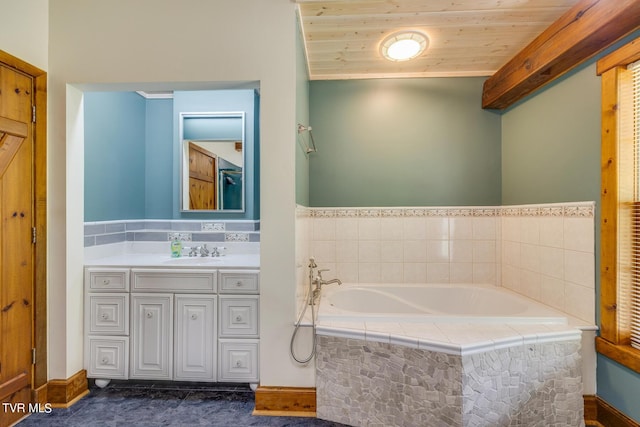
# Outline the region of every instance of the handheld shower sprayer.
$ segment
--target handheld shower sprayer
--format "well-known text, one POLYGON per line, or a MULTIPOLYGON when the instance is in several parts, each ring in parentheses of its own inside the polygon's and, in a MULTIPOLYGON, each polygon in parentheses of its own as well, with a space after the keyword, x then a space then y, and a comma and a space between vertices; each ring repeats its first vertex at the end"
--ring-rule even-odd
POLYGON ((316 350, 315 318, 314 301, 315 297, 313 289, 314 278, 315 274, 314 271, 318 266, 315 261, 314 257, 310 257, 308 265, 309 272, 307 293, 305 299, 305 304, 294 326, 294 330, 290 342, 290 353, 292 357, 297 363, 304 364, 308 363, 314 357, 316 350), (312 337, 312 349, 308 357, 299 359, 294 352, 294 346, 295 338, 301 326, 311 327, 313 328, 312 337), (311 325, 300 325, 309 306, 311 306, 311 325))

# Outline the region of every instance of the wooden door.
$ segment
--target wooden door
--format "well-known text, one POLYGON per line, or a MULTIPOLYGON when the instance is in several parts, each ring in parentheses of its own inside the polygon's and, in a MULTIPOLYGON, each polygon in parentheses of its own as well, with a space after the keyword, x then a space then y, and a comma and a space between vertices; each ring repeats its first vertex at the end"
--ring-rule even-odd
POLYGON ((34 267, 35 246, 33 240, 35 223, 34 210, 34 146, 32 112, 34 96, 34 82, 31 76, 0 64, 0 402, 4 404, 0 410, 0 426, 10 425, 28 412, 33 382, 33 370, 32 349, 34 345, 34 294, 35 290, 34 267), (28 406, 17 406, 18 402, 28 406))
POLYGON ((189 144, 189 209, 212 210, 217 209, 217 191, 216 164, 217 156, 203 148, 191 142, 189 144))

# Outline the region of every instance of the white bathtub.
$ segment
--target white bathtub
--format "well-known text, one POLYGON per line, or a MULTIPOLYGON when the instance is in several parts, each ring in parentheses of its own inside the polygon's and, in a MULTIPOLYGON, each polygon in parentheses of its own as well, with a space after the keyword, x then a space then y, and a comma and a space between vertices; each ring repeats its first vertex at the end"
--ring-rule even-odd
POLYGON ((525 297, 501 287, 476 285, 446 284, 343 284, 342 286, 334 285, 323 287, 317 321, 363 321, 451 323, 506 323, 567 324, 568 320, 565 314, 525 297))

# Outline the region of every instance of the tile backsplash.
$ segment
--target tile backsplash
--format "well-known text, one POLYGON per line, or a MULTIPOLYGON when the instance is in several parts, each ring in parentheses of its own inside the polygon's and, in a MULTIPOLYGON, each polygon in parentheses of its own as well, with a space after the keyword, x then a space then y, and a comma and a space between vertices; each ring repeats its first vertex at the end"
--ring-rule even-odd
MULTIPOLYGON (((417 207, 395 208, 297 208, 297 247, 298 283, 306 283, 306 260, 313 255, 321 268, 330 268, 324 278, 337 277, 348 283, 456 283, 500 285, 557 308, 581 319, 595 322, 594 202, 571 203, 492 207, 417 207)), ((304 290, 302 286, 297 293, 299 299, 304 290)))
POLYGON ((260 221, 246 221, 236 220, 232 221, 158 220, 125 220, 119 221, 87 222, 84 226, 84 246, 88 247, 128 241, 154 242, 167 241, 177 236, 181 240, 186 241, 209 242, 260 242, 260 221))

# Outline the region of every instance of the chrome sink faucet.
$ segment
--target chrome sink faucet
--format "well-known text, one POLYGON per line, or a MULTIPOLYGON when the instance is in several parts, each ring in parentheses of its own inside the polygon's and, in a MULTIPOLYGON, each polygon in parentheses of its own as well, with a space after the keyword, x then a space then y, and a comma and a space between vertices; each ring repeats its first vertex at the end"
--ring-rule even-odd
POLYGON ((189 247, 185 247, 182 249, 189 249, 189 253, 188 256, 191 257, 197 256, 197 254, 200 249, 201 248, 196 246, 193 246, 189 247))
POLYGON ((206 244, 205 244, 201 247, 199 247, 200 256, 203 257, 204 257, 208 256, 210 252, 209 251, 206 244))
POLYGON ((226 249, 226 247, 219 247, 215 246, 212 248, 211 255, 213 257, 220 257, 224 255, 222 251, 226 249))

